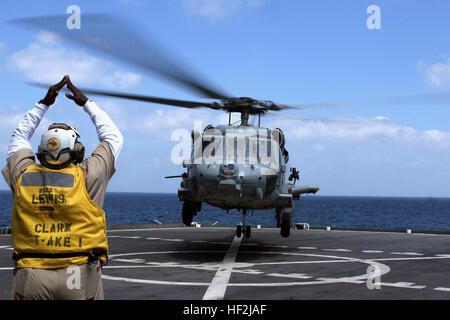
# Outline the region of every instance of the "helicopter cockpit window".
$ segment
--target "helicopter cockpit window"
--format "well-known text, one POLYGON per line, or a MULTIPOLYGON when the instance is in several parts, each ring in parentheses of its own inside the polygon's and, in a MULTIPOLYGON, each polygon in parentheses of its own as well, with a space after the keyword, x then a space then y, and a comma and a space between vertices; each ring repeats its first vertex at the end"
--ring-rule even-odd
POLYGON ((248 136, 248 132, 244 131, 237 131, 235 132, 227 132, 225 139, 225 160, 227 163, 248 164, 257 164, 256 152, 255 155, 252 160, 251 144, 250 142, 252 138, 251 136, 248 136))
POLYGON ((272 154, 272 142, 270 139, 259 137, 251 137, 248 143, 248 147, 249 153, 247 157, 251 164, 252 163, 264 164, 269 162, 272 154))
POLYGON ((208 133, 206 131, 202 138, 202 156, 203 160, 207 163, 214 163, 221 164, 223 161, 223 136, 220 130, 214 129, 208 129, 208 133))
POLYGON ((202 149, 203 157, 206 158, 215 157, 217 153, 218 155, 220 150, 217 149, 222 148, 222 144, 223 138, 220 136, 211 136, 209 137, 205 137, 202 141, 202 149))

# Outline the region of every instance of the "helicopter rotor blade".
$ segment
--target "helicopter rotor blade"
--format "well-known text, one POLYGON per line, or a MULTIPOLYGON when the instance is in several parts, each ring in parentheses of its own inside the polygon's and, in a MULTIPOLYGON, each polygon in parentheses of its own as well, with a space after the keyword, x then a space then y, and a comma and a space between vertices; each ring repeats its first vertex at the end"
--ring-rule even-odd
POLYGON ((352 100, 337 102, 329 102, 295 105, 291 105, 286 108, 294 109, 308 109, 313 108, 336 107, 372 107, 395 106, 400 106, 443 105, 450 105, 450 93, 435 93, 431 94, 426 94, 403 96, 365 100, 352 100))
POLYGON ((294 115, 290 114, 281 114, 276 112, 272 112, 270 111, 264 114, 267 116, 273 116, 285 119, 304 121, 317 122, 335 123, 342 124, 356 124, 361 123, 355 119, 335 118, 326 118, 322 117, 318 118, 312 118, 301 116, 294 115))
MULTIPOLYGON (((142 95, 124 93, 109 91, 98 90, 83 88, 78 88, 85 94, 105 96, 127 99, 140 101, 160 104, 167 105, 175 106, 187 108, 195 108, 206 107, 214 109, 222 109, 222 105, 217 103, 198 102, 182 100, 172 99, 157 97, 142 95)), ((27 84, 38 87, 47 88, 51 85, 40 83, 32 82, 28 82, 27 84)), ((69 90, 64 88, 65 92, 69 90)))
POLYGON ((208 98, 217 99, 225 99, 229 96, 205 81, 199 79, 197 72, 190 71, 186 64, 176 63, 175 58, 170 58, 170 54, 146 32, 145 37, 134 31, 138 28, 131 28, 124 19, 118 16, 109 14, 83 14, 80 29, 70 30, 66 25, 67 16, 61 15, 45 16, 16 19, 9 22, 24 27, 31 27, 46 30, 57 34, 66 39, 109 55, 148 71, 155 73, 177 84, 185 87, 208 98))

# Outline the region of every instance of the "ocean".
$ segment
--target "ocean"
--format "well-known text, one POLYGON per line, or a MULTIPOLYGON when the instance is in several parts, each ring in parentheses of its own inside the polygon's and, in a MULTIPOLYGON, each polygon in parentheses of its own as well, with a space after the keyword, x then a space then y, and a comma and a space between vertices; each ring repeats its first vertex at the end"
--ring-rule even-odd
MULTIPOLYGON (((292 218, 292 223, 309 223, 311 227, 354 228, 392 230, 400 230, 411 229, 417 231, 450 231, 450 198, 418 198, 396 197, 367 197, 313 196, 301 196, 300 201, 295 201, 295 208, 292 218)), ((108 192, 105 198, 104 209, 106 213, 106 225, 141 224, 156 224, 156 220, 163 224, 181 224, 181 212, 182 204, 177 198, 177 194, 139 193, 122 193, 108 192)), ((202 209, 193 220, 203 225, 219 224, 224 225, 237 225, 241 220, 241 214, 236 210, 227 212, 203 203, 202 209)), ((11 223, 11 210, 13 199, 11 191, 0 191, 0 227, 9 227, 11 223)), ((246 221, 248 225, 275 226, 275 210, 262 210, 248 213, 246 221)))

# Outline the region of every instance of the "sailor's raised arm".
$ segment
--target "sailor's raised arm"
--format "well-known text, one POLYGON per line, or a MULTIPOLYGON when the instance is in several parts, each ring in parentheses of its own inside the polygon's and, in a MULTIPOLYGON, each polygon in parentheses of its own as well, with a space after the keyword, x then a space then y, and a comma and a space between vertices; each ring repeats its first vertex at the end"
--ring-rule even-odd
POLYGON ((16 152, 22 149, 32 149, 30 142, 30 140, 46 112, 55 101, 60 89, 66 84, 67 76, 65 76, 60 82, 50 87, 45 97, 37 103, 34 108, 28 111, 13 132, 11 141, 8 148, 7 157, 8 159, 16 152))
POLYGON ((123 142, 123 137, 121 133, 117 127, 105 111, 103 111, 93 100, 88 100, 83 107, 84 109, 89 115, 96 128, 99 140, 108 142, 110 146, 116 162, 122 148, 123 142))
POLYGON ((11 141, 8 147, 7 158, 9 158, 16 152, 22 149, 32 149, 30 142, 29 142, 39 124, 49 107, 42 103, 36 103, 35 107, 27 112, 24 117, 19 123, 13 132, 12 136, 11 141))
POLYGON ((66 96, 80 106, 87 112, 96 128, 99 140, 108 142, 111 148, 115 160, 116 162, 123 145, 123 136, 108 114, 104 111, 93 101, 89 99, 77 88, 71 83, 70 78, 67 78, 67 88, 72 91, 73 95, 66 93, 66 96))

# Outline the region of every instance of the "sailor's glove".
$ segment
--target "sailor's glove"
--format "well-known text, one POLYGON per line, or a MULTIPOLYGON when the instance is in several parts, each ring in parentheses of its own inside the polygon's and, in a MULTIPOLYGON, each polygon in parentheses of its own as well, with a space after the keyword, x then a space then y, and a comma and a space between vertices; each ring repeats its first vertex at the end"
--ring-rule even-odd
POLYGON ((78 88, 73 85, 69 77, 67 77, 67 88, 74 94, 72 95, 66 92, 66 97, 74 101, 77 105, 82 106, 84 106, 88 100, 88 99, 78 88))
POLYGON ((38 102, 47 105, 45 106, 50 106, 54 103, 59 92, 66 84, 68 79, 68 77, 66 74, 60 82, 54 85, 49 87, 48 91, 44 99, 43 99, 38 102))

